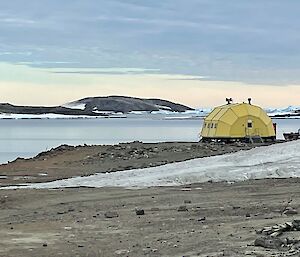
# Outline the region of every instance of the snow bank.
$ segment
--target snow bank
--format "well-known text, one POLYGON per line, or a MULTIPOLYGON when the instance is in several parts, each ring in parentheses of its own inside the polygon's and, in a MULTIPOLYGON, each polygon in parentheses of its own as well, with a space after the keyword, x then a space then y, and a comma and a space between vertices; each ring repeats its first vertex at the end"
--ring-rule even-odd
POLYGON ((115 187, 138 188, 154 186, 165 186, 189 184, 191 183, 213 181, 238 181, 250 179, 275 178, 300 177, 300 140, 292 142, 257 148, 247 151, 241 151, 236 153, 219 156, 198 159, 151 168, 124 171, 106 174, 98 174, 87 177, 79 177, 47 183, 31 184, 24 187, 37 189, 44 188, 75 187, 77 186, 98 187, 115 187))

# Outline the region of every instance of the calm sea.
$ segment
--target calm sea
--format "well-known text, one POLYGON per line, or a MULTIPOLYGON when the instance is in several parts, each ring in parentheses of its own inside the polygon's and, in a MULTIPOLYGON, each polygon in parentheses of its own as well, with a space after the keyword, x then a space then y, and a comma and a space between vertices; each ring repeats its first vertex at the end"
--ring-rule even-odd
MULTIPOLYGON (((202 119, 184 119, 174 120, 164 119, 160 120, 146 119, 141 118, 137 119, 128 119, 54 119, 32 120, 28 119, 12 120, 0 120, 0 163, 5 163, 20 157, 32 157, 38 153, 63 144, 77 145, 88 144, 114 144, 122 142, 128 142, 137 140, 145 142, 184 141, 199 141, 198 135, 202 125, 202 119)), ((287 132, 296 131, 300 126, 300 119, 286 119, 284 120, 274 120, 278 125, 278 137, 282 139, 282 133, 287 132)))

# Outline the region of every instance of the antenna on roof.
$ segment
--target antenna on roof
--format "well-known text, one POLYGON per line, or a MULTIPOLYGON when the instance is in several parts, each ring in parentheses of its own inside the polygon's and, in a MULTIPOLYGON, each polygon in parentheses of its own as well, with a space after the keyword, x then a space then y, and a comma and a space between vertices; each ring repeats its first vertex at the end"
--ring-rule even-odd
POLYGON ((248 102, 251 106, 251 102, 253 100, 250 98, 248 98, 248 102))
POLYGON ((234 100, 231 98, 226 98, 227 105, 228 104, 232 104, 230 103, 234 100))

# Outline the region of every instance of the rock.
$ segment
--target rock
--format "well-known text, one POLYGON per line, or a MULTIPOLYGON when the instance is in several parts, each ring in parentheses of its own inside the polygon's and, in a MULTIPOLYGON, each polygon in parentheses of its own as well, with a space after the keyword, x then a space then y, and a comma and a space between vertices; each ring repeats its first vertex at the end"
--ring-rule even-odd
POLYGON ((192 189, 190 188, 182 188, 181 191, 192 191, 192 189))
POLYGON ((254 241, 254 245, 270 249, 280 249, 283 245, 284 247, 284 242, 283 240, 279 238, 263 237, 259 237, 254 241))
POLYGON ((179 206, 177 210, 179 212, 183 212, 188 211, 187 207, 185 205, 183 206, 179 206))
POLYGON ((292 208, 293 207, 287 207, 283 213, 283 214, 288 215, 294 215, 298 214, 298 211, 297 210, 292 208))
POLYGON ((248 212, 246 215, 247 218, 250 218, 251 216, 248 212))
POLYGON ((277 231, 272 233, 269 235, 273 238, 280 236, 283 232, 281 231, 277 231))
POLYGON ((144 215, 145 213, 143 209, 137 209, 135 210, 136 214, 137 215, 144 215))
POLYGON ((191 204, 193 202, 190 200, 184 200, 184 203, 187 204, 191 204))
POLYGON ((115 218, 119 217, 119 214, 115 211, 109 211, 107 212, 103 215, 107 218, 115 218))
POLYGON ((115 254, 118 255, 124 255, 130 252, 130 251, 126 249, 123 249, 115 251, 115 254))
POLYGON ((157 153, 160 152, 158 148, 156 147, 154 147, 152 151, 157 153))
POLYGON ((157 211, 161 210, 157 207, 154 207, 149 210, 151 211, 157 211))
POLYGON ((199 218, 198 221, 201 221, 199 222, 204 221, 206 220, 206 217, 201 217, 203 218, 199 218))
POLYGON ((47 243, 45 243, 44 242, 43 247, 47 247, 47 243))
POLYGON ((295 230, 300 231, 300 220, 295 220, 292 222, 292 226, 295 230))

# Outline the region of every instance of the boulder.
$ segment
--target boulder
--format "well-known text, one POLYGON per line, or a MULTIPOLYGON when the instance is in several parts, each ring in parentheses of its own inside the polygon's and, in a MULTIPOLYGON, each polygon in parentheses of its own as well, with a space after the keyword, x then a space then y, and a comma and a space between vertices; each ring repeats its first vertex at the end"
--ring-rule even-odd
POLYGON ((119 214, 115 211, 109 211, 107 212, 103 215, 107 218, 115 218, 119 217, 119 214))

